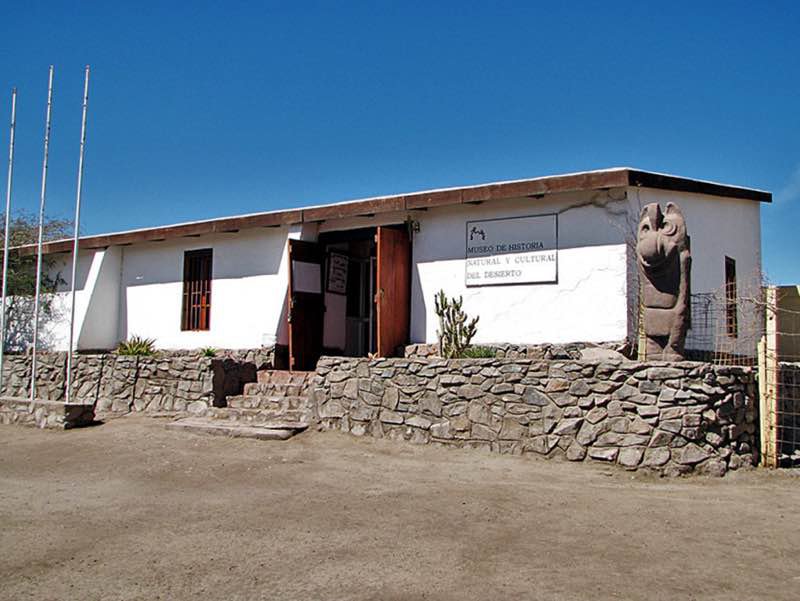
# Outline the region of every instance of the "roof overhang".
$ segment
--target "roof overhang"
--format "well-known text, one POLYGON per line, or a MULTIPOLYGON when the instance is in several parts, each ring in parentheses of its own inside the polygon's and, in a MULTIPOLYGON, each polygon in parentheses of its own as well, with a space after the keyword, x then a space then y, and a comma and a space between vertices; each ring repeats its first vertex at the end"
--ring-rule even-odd
MULTIPOLYGON (((305 208, 268 212, 83 237, 79 239, 79 249, 96 249, 187 237, 236 232, 246 229, 283 226, 360 216, 372 216, 383 213, 419 210, 450 205, 469 204, 524 197, 539 198, 550 194, 631 187, 631 186, 703 194, 762 202, 771 202, 773 196, 769 192, 623 167, 611 169, 534 178, 371 198, 305 208)), ((72 238, 48 242, 43 245, 43 254, 70 252, 73 246, 72 238)), ((14 249, 22 255, 36 254, 36 245, 25 245, 14 249)))

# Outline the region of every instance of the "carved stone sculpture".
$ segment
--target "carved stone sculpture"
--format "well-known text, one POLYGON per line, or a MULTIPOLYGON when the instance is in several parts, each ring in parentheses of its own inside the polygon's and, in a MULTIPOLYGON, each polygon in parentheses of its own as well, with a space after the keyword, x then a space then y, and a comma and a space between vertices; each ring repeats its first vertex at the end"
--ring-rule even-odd
POLYGON ((641 284, 642 317, 645 340, 644 357, 648 360, 682 360, 684 356, 685 340, 690 318, 690 279, 691 263, 690 242, 683 214, 676 204, 668 203, 663 214, 658 203, 650 203, 642 209, 638 228, 637 255, 641 284))

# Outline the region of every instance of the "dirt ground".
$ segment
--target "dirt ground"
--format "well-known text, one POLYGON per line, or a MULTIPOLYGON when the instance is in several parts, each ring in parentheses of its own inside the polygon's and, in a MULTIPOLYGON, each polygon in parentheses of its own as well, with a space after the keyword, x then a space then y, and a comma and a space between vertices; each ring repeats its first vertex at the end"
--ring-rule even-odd
POLYGON ((307 433, 283 443, 209 437, 167 431, 162 420, 126 416, 92 428, 65 432, 43 431, 16 426, 0 427, 0 597, 4 599, 556 599, 800 599, 800 477, 790 473, 749 472, 718 479, 659 480, 595 466, 434 448, 330 433, 307 433))

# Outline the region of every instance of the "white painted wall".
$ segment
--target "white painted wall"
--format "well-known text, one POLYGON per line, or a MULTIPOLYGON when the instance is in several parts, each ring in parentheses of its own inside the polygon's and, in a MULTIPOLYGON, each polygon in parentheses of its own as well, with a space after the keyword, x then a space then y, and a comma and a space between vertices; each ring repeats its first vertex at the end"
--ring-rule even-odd
POLYGON ((273 343, 284 313, 288 280, 285 253, 288 228, 265 228, 235 233, 142 244, 124 248, 120 301, 120 339, 136 335, 155 338, 157 347, 168 349, 197 348, 208 346, 219 348, 251 348, 273 343), (204 248, 213 248, 211 322, 209 331, 180 331, 184 251, 204 248))
POLYGON ((463 296, 465 311, 472 316, 480 316, 475 343, 507 342, 512 343, 571 342, 578 341, 597 342, 624 339, 627 331, 627 298, 625 218, 613 213, 627 210, 623 191, 563 194, 541 199, 519 199, 480 205, 451 206, 416 214, 421 230, 413 240, 414 270, 412 284, 411 342, 435 342, 438 324, 434 309, 434 296, 442 288, 448 296, 463 296), (507 286, 465 287, 465 230, 467 221, 483 219, 558 213, 559 243, 558 266, 558 282, 554 284, 528 284, 507 286))
MULTIPOLYGON (((43 313, 40 323, 39 349, 66 351, 69 344, 69 327, 71 303, 71 257, 66 254, 56 256, 48 270, 48 275, 58 283, 56 293, 42 295, 52 305, 49 317, 43 313)), ((79 344, 81 331, 84 327, 85 318, 93 292, 103 265, 105 255, 104 251, 81 251, 78 257, 76 274, 75 333, 75 345, 79 344)), ((27 317, 32 323, 33 307, 32 299, 30 299, 30 311, 27 317)), ((25 344, 26 347, 32 344, 32 324, 30 334, 25 344)), ((115 325, 117 317, 113 317, 115 325)))
POLYGON ((106 349, 115 347, 118 343, 120 278, 121 274, 123 249, 119 247, 111 247, 94 253, 86 290, 91 290, 86 308, 83 313, 79 329, 76 329, 77 349, 106 349))

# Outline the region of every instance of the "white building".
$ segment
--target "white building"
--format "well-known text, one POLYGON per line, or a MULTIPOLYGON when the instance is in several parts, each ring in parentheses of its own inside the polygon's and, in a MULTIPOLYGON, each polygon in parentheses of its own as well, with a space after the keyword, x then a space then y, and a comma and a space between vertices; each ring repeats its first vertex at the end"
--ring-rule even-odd
MULTIPOLYGON (((275 344, 289 346, 296 369, 311 367, 319 354, 386 355, 404 343, 435 343, 437 324, 433 298, 440 289, 450 296, 463 295, 466 313, 481 316, 475 343, 523 344, 619 341, 635 337, 638 289, 633 245, 641 206, 653 202, 677 202, 686 217, 693 257, 691 288, 693 295, 722 290, 732 260, 740 279, 760 274, 760 204, 772 200, 768 192, 624 168, 414 193, 86 237, 80 240, 75 330, 78 349, 109 349, 132 335, 154 338, 160 349, 251 348, 275 344)), ((47 242, 45 252, 56 257, 54 270, 68 280, 72 241, 47 242)), ((52 348, 66 349, 68 328, 66 319, 49 324, 45 336, 52 348)), ((68 308, 68 297, 60 294, 58 305, 68 308)), ((31 246, 19 252, 36 252, 31 246)))

